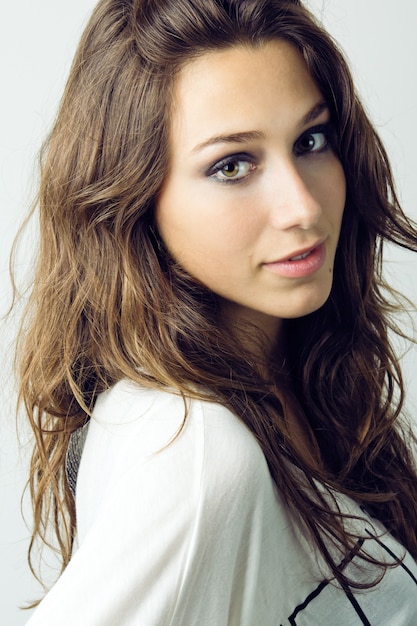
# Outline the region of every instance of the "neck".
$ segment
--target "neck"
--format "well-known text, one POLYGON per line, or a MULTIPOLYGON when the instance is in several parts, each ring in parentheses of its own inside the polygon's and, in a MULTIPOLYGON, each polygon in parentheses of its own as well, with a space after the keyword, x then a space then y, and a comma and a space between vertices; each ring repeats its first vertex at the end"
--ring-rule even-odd
POLYGON ((250 352, 257 358, 266 362, 275 361, 275 354, 282 354, 283 340, 283 320, 260 312, 249 309, 238 308, 234 303, 225 300, 221 300, 221 307, 222 315, 226 324, 242 344, 244 348, 250 352))

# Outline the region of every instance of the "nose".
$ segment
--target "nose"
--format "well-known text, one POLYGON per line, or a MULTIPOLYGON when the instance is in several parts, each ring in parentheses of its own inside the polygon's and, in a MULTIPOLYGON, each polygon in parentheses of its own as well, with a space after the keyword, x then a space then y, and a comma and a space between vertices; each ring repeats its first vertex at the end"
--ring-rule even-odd
POLYGON ((287 165, 278 172, 276 170, 272 176, 274 180, 271 191, 270 204, 270 222, 276 228, 283 230, 294 229, 309 230, 316 226, 322 214, 322 208, 320 203, 314 192, 314 181, 298 170, 296 164, 292 163, 287 165))

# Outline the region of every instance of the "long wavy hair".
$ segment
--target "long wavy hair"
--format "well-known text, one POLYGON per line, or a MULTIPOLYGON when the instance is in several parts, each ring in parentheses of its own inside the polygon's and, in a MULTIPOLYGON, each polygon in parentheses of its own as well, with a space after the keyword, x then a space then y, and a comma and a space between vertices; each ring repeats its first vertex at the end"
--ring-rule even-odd
POLYGON ((404 391, 400 368, 389 342, 394 299, 382 276, 382 246, 386 240, 417 251, 417 229, 399 207, 386 154, 355 93, 347 64, 333 41, 298 0, 100 0, 87 26, 76 55, 56 121, 42 152, 39 199, 40 243, 38 264, 18 350, 22 398, 36 438, 29 480, 34 510, 34 531, 29 553, 30 562, 35 538, 48 542, 48 528, 54 527, 64 569, 70 558, 76 523, 74 502, 65 473, 65 457, 71 433, 87 422, 98 394, 125 376, 147 386, 175 388, 186 397, 203 388, 232 411, 248 426, 262 447, 272 477, 286 504, 308 532, 338 581, 350 583, 329 546, 336 545, 345 556, 355 543, 337 506, 323 491, 345 493, 370 510, 417 559, 417 480, 409 444, 400 422, 404 391), (255 359, 224 326, 215 296, 183 271, 168 254, 155 226, 154 208, 167 171, 171 103, 175 77, 185 64, 202 53, 238 45, 257 46, 276 38, 288 41, 301 52, 312 76, 328 104, 336 130, 336 148, 347 179, 347 199, 335 265, 335 281, 328 301, 317 311, 301 319, 286 320, 286 374, 272 361, 267 381, 255 359), (282 398, 290 395, 322 461, 312 467, 293 446, 282 398))

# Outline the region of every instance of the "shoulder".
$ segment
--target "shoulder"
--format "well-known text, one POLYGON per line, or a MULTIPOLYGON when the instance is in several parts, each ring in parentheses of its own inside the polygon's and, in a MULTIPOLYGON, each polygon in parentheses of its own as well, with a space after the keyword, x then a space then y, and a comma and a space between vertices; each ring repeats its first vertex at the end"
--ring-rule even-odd
POLYGON ((247 426, 225 406, 214 400, 206 400, 184 397, 173 390, 165 390, 146 388, 127 380, 123 380, 99 396, 93 414, 91 430, 101 432, 101 436, 128 446, 133 445, 135 449, 135 457, 159 452, 164 448, 187 445, 198 446, 205 455, 222 455, 237 462, 244 459, 246 465, 251 458, 257 463, 263 459, 261 448, 247 426))
POLYGON ((145 388, 124 379, 99 397, 92 417, 81 463, 77 488, 77 508, 80 514, 79 520, 84 519, 84 512, 89 510, 88 519, 99 508, 102 500, 120 488, 126 493, 151 494, 152 498, 168 491, 180 498, 192 498, 210 508, 228 506, 232 491, 234 502, 244 501, 244 507, 254 506, 264 488, 273 497, 272 482, 262 450, 252 434, 239 418, 220 403, 183 397, 175 392, 145 388))
POLYGON ((277 499, 263 454, 256 440, 240 419, 219 403, 184 398, 172 392, 146 389, 125 380, 100 396, 92 417, 81 463, 76 495, 78 550, 39 615, 39 624, 45 611, 58 617, 59 624, 78 623, 81 614, 88 623, 103 624, 215 624, 226 623, 232 611, 241 616, 241 611, 262 607, 265 590, 270 588, 275 597, 275 579, 268 574, 275 569, 279 550, 274 538, 289 526, 285 511, 277 499), (90 594, 85 594, 85 580, 93 581, 90 594), (94 611, 95 620, 88 618, 88 611, 94 611), (77 602, 69 602, 68 597, 77 598, 77 602))

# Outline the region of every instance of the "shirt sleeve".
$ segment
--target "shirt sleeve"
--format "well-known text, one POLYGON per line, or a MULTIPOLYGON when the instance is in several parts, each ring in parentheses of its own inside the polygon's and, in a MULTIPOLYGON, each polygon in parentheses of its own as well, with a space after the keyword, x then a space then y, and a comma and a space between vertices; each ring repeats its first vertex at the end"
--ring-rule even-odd
POLYGON ((181 399, 171 394, 162 394, 144 411, 132 401, 127 415, 119 406, 118 419, 113 422, 99 418, 91 424, 77 487, 77 513, 81 527, 79 547, 65 571, 29 620, 28 626, 82 626, 121 626, 130 625, 151 626, 220 626, 228 624, 232 603, 236 601, 236 573, 242 572, 242 577, 250 577, 250 564, 245 557, 249 549, 247 542, 256 520, 257 483, 269 475, 263 455, 253 437, 239 421, 223 407, 193 401, 182 432, 171 442, 183 420, 184 405, 181 399))

